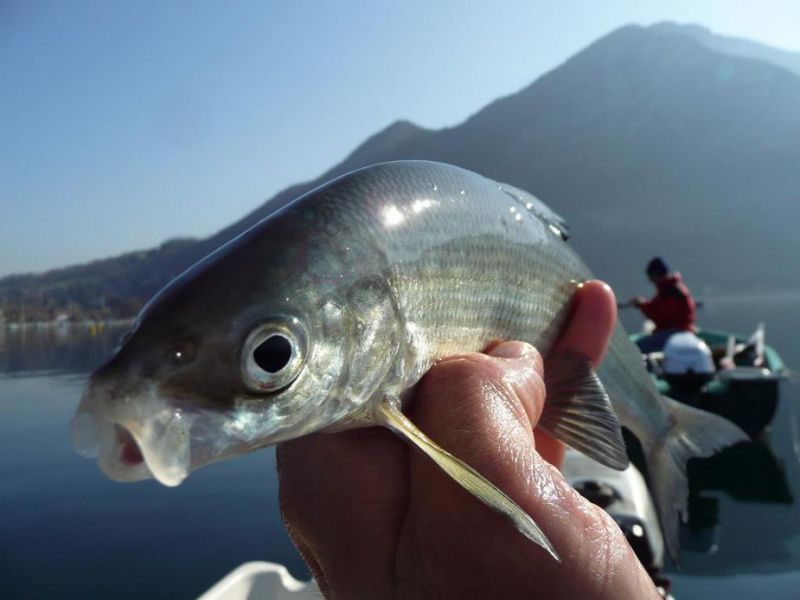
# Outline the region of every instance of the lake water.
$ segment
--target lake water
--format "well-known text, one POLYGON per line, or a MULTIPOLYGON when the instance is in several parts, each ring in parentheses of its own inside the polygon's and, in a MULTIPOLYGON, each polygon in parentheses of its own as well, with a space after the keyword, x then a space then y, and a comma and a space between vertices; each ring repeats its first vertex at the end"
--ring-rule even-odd
MULTIPOLYGON (((177 488, 169 489, 151 481, 125 485, 106 480, 94 463, 75 456, 68 440, 68 422, 78 402, 87 373, 111 350, 122 331, 109 329, 92 336, 87 331, 47 330, 8 331, 0 328, 0 598, 193 598, 238 564, 250 560, 268 560, 283 563, 299 578, 309 574, 284 532, 279 513, 273 450, 266 450, 197 471, 177 488)), ((784 384, 776 421, 764 441, 746 451, 727 456, 727 475, 703 480, 696 470, 693 482, 698 493, 692 504, 693 530, 685 528, 681 571, 673 575, 677 600, 714 597, 749 598, 757 594, 767 598, 797 598, 800 590, 800 510, 794 500, 800 492, 799 392, 796 385, 784 384)), ((760 319, 767 323, 767 342, 777 348, 788 365, 799 369, 800 295, 707 301, 701 316, 703 326, 749 333, 760 319)), ((633 325, 633 315, 624 316, 633 325)))
POLYGON ((308 578, 308 571, 286 535, 279 516, 274 452, 270 449, 197 471, 177 488, 166 488, 152 481, 124 485, 106 479, 93 463, 74 454, 68 438, 68 422, 78 403, 87 374, 114 346, 123 330, 107 331, 93 337, 86 332, 32 331, 5 332, 0 339, 0 425, 0 598, 193 598, 241 562, 258 559, 283 563, 298 577, 308 578))

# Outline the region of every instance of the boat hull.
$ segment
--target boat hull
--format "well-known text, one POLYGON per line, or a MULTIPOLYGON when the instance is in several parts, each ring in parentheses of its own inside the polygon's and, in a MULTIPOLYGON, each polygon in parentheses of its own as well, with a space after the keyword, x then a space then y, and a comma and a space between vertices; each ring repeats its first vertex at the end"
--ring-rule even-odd
MULTIPOLYGON (((720 415, 736 424, 753 438, 770 425, 776 413, 779 399, 780 383, 784 366, 777 352, 769 346, 765 346, 764 355, 764 364, 758 368, 747 365, 739 365, 731 371, 718 371, 710 381, 696 389, 672 384, 663 376, 653 375, 660 392, 688 405, 720 415)), ((731 333, 713 330, 701 330, 696 333, 707 345, 718 353, 723 350, 731 333)), ((632 341, 636 341, 642 334, 631 335, 632 341)), ((744 342, 745 338, 735 336, 738 342, 744 342)))

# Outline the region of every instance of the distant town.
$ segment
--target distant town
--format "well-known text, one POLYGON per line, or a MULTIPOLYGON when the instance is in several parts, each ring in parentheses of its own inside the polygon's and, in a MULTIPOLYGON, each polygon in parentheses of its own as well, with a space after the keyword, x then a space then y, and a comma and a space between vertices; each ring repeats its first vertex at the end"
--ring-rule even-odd
POLYGON ((66 298, 61 298, 48 294, 37 294, 38 297, 19 298, 16 302, 6 300, 0 304, 0 326, 11 328, 33 326, 65 326, 106 322, 131 321, 147 301, 139 297, 125 298, 118 296, 108 297, 102 294, 97 300, 80 302, 66 298))
POLYGON ((0 308, 0 327, 8 329, 28 328, 32 327, 39 328, 57 327, 61 328, 84 327, 93 328, 108 325, 124 325, 133 321, 136 311, 131 314, 116 314, 110 310, 86 311, 76 308, 72 308, 66 311, 59 311, 43 309, 36 309, 29 311, 23 311, 19 309, 5 310, 0 308))
POLYGON ((134 318, 150 298, 169 281, 204 254, 206 249, 193 250, 196 244, 192 239, 169 240, 155 249, 127 253, 123 255, 57 269, 39 274, 12 275, 0 278, 0 323, 14 327, 24 326, 32 324, 47 325, 128 320, 134 318))

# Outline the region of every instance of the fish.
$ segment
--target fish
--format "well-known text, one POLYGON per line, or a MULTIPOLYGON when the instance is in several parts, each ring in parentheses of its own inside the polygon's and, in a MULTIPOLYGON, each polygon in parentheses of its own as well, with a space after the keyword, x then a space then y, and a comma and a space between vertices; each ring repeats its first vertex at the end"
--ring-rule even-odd
POLYGON ((510 520, 519 531, 558 560, 558 554, 537 523, 510 498, 475 470, 428 439, 402 412, 404 398, 437 360, 457 353, 479 351, 499 340, 519 339, 533 344, 544 358, 547 399, 539 426, 575 449, 612 468, 624 470, 628 462, 621 426, 631 429, 645 447, 651 480, 670 552, 677 552, 677 517, 685 513, 687 490, 685 462, 747 438, 730 422, 660 396, 637 351, 619 324, 598 373, 585 356, 551 352, 567 321, 576 289, 593 275, 568 242, 569 230, 565 220, 532 194, 455 166, 426 161, 398 161, 367 166, 332 180, 274 212, 179 275, 145 306, 111 357, 91 375, 72 424, 74 446, 81 454, 96 458, 104 474, 120 482, 153 478, 170 487, 180 484, 193 469, 318 431, 331 432, 383 425, 418 448, 475 497, 510 520))

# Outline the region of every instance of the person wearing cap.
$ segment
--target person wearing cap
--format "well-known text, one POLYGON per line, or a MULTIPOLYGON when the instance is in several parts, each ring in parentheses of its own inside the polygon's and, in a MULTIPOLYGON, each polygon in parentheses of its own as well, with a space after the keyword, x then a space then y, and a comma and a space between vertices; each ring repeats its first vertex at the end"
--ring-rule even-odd
POLYGON ((643 353, 657 352, 662 350, 670 336, 680 331, 694 331, 696 327, 696 309, 694 300, 679 272, 672 272, 662 257, 655 257, 648 263, 646 271, 649 280, 656 286, 657 294, 650 300, 640 296, 632 298, 630 302, 656 325, 653 334, 640 338, 637 344, 643 353))

